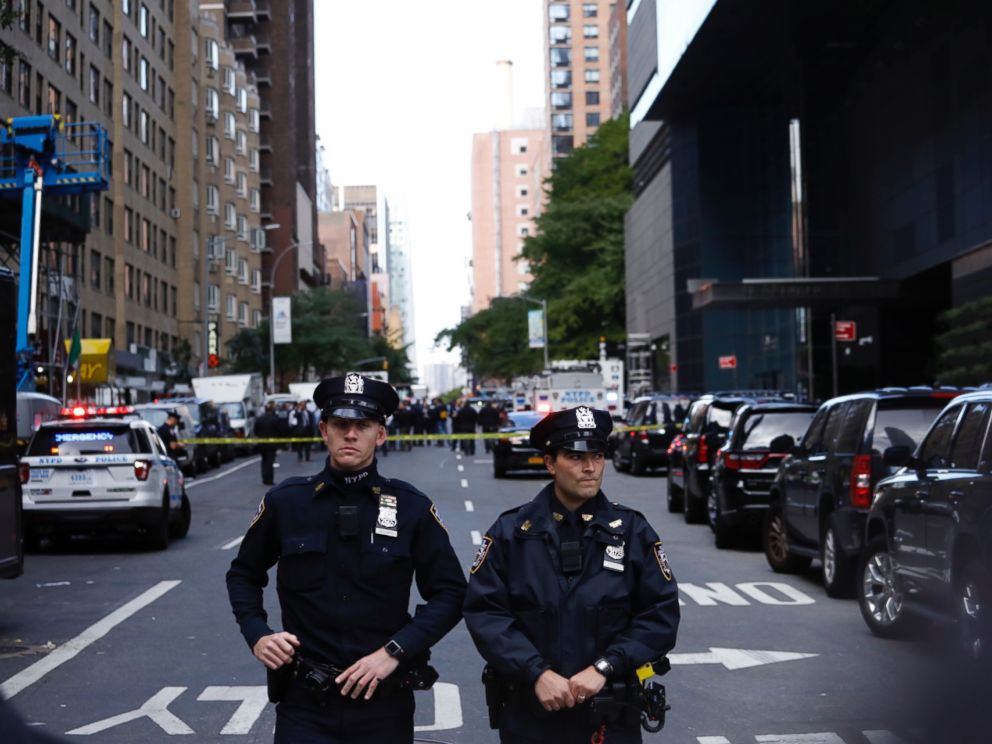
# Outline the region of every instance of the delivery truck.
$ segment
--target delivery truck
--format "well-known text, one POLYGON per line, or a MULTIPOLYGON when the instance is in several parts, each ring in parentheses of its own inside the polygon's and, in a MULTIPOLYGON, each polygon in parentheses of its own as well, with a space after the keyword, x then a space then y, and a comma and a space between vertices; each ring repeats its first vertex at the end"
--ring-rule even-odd
MULTIPOLYGON (((261 373, 247 373, 193 378, 192 383, 195 397, 212 401, 227 413, 235 438, 248 439, 253 438, 255 418, 261 414, 264 404, 264 391, 261 373)), ((252 450, 250 445, 237 448, 243 451, 252 450)))

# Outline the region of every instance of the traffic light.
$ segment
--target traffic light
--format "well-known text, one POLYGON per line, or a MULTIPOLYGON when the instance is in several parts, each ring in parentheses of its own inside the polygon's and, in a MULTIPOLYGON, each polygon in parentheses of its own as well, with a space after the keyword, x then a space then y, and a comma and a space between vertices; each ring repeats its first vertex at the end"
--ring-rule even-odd
POLYGON ((208 367, 215 370, 219 365, 219 358, 217 354, 208 354, 208 367))

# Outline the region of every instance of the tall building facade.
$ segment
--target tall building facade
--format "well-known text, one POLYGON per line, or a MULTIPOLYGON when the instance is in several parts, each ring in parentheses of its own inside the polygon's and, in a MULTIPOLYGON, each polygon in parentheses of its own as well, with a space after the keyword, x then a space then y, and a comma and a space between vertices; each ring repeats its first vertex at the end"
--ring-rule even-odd
POLYGON ((581 146, 611 114, 610 19, 613 2, 598 0, 592 2, 577 0, 544 0, 545 7, 546 83, 552 158, 566 156, 576 147, 581 146))
POLYGON ((493 298, 514 295, 526 289, 532 278, 526 261, 516 259, 522 251, 524 240, 535 231, 534 220, 541 207, 543 196, 543 182, 547 175, 547 165, 549 161, 547 132, 543 129, 509 129, 473 134, 471 179, 472 221, 472 313, 488 307, 493 298))
POLYGON ((395 349, 410 345, 408 353, 412 368, 416 368, 415 347, 411 345, 413 342, 414 317, 412 259, 406 222, 394 209, 391 214, 388 264, 391 306, 395 309, 397 319, 390 330, 389 342, 395 349))

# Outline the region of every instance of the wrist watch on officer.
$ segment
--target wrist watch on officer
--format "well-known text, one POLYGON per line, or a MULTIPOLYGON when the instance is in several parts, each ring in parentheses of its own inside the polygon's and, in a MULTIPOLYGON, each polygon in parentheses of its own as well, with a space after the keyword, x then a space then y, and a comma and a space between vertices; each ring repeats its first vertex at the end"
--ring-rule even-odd
POLYGON ((384 649, 389 656, 398 660, 401 659, 404 654, 403 648, 394 640, 390 640, 384 645, 384 649))
POLYGON ((613 676, 614 672, 613 666, 605 657, 601 657, 593 662, 593 667, 601 674, 608 679, 613 676))

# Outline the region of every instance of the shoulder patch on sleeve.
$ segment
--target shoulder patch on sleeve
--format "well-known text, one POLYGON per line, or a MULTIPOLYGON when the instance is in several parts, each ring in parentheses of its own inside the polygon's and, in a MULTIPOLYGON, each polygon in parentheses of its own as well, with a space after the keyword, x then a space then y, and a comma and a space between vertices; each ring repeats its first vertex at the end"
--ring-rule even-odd
POLYGON ((653 551, 661 572, 667 581, 672 581, 672 572, 665 552, 663 548, 663 543, 659 541, 654 544, 653 551))
POLYGON ((265 510, 265 496, 263 496, 260 502, 254 515, 251 520, 249 525, 249 529, 260 519, 263 514, 265 510))
POLYGON ((472 565, 469 572, 474 575, 482 566, 484 564, 493 541, 494 540, 488 535, 483 538, 481 545, 479 547, 472 565))
POLYGON ((432 503, 430 508, 430 512, 436 522, 447 532, 447 528, 443 521, 439 515, 436 505, 432 503))

